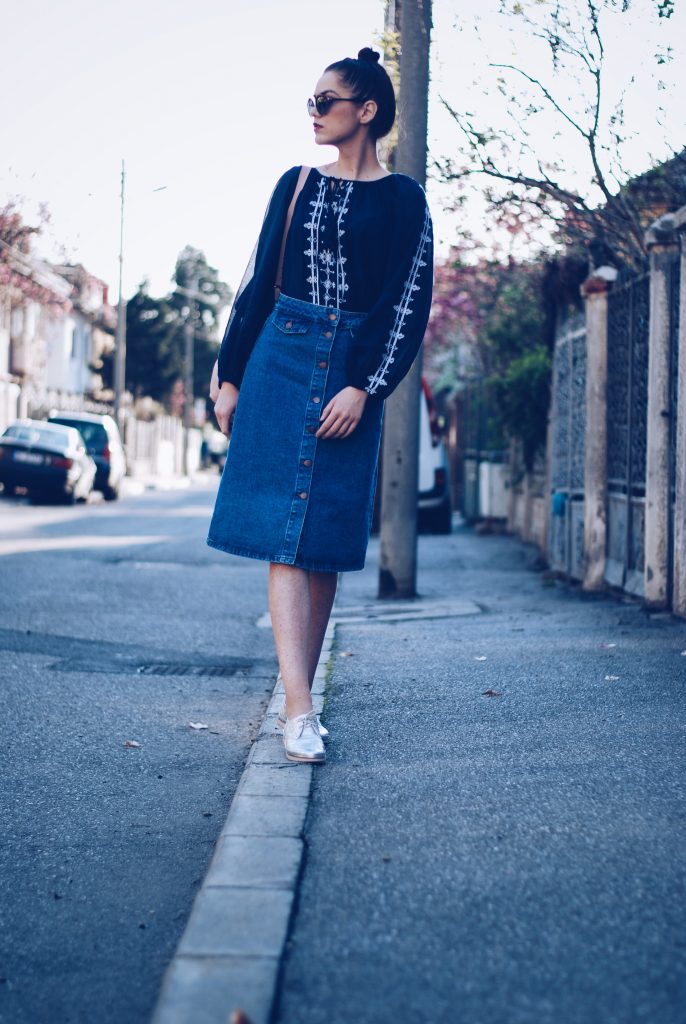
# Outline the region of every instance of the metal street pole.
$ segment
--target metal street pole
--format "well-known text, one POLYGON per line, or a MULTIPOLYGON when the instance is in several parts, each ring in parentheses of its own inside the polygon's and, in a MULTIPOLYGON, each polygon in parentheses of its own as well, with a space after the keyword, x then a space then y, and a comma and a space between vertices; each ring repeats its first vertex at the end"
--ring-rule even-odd
POLYGON ((114 406, 115 420, 123 434, 122 409, 122 400, 125 387, 126 341, 126 304, 123 298, 123 241, 124 219, 125 171, 124 160, 122 159, 120 200, 120 231, 118 308, 115 339, 114 406))
MULTIPOLYGON (((380 564, 378 596, 382 598, 406 598, 416 596, 419 427, 419 411, 422 353, 421 349, 410 371, 386 402, 384 413, 380 547, 380 564)), ((426 181, 429 65, 431 21, 431 0, 402 0, 400 7, 401 41, 400 67, 399 128, 393 169, 414 177, 424 188, 426 181)))
POLYGON ((184 386, 185 392, 184 419, 183 472, 185 476, 190 476, 190 443, 191 429, 194 425, 194 355, 195 321, 197 313, 196 299, 200 297, 199 288, 199 276, 196 270, 191 277, 190 288, 177 286, 175 290, 187 296, 189 306, 184 328, 185 349, 184 364, 184 386))

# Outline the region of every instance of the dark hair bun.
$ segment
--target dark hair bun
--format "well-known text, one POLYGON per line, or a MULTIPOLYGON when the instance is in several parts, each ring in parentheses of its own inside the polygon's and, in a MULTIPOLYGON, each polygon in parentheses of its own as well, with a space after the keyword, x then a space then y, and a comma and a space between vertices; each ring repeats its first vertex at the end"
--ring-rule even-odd
POLYGON ((387 70, 380 61, 380 54, 369 47, 364 47, 358 53, 357 58, 348 57, 328 65, 325 70, 333 72, 340 76, 341 80, 354 96, 358 97, 358 103, 372 98, 377 103, 377 109, 371 121, 368 122, 370 137, 375 140, 382 138, 390 132, 394 123, 396 114, 396 101, 394 87, 387 70))

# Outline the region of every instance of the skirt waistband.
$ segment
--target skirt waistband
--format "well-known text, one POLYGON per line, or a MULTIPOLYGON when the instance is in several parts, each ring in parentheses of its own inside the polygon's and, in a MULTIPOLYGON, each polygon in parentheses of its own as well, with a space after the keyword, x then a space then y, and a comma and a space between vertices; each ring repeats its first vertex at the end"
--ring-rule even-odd
POLYGON ((304 301, 291 296, 280 293, 275 305, 275 311, 284 312, 300 315, 312 320, 339 324, 344 323, 350 325, 358 323, 365 319, 366 313, 340 309, 334 307, 315 304, 304 301))

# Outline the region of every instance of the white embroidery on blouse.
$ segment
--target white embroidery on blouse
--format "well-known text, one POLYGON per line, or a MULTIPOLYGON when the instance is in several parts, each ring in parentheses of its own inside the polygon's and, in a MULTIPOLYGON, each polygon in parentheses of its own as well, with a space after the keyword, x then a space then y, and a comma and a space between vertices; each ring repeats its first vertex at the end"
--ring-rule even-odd
POLYGON ((309 245, 304 254, 309 257, 309 275, 307 280, 310 285, 310 294, 312 303, 339 308, 346 301, 345 294, 349 288, 346 279, 344 265, 346 258, 342 253, 341 239, 345 232, 343 228, 344 217, 348 209, 348 201, 353 189, 353 181, 348 182, 330 203, 325 200, 327 184, 327 177, 319 177, 318 189, 314 199, 308 204, 313 208, 309 219, 304 226, 309 234, 308 240, 309 245), (336 253, 329 248, 319 249, 320 233, 326 229, 321 217, 325 219, 330 209, 336 219, 336 253))
POLYGON ((336 261, 333 252, 329 249, 324 249, 319 255, 319 262, 325 275, 323 279, 324 295, 324 300, 323 305, 328 306, 334 282, 331 271, 336 261))
POLYGON ((307 280, 311 287, 311 299, 313 304, 319 304, 319 275, 317 261, 319 240, 320 222, 325 203, 324 199, 326 184, 325 177, 320 177, 318 184, 318 191, 315 199, 310 201, 310 206, 314 208, 311 213, 309 222, 304 223, 305 228, 309 230, 309 249, 305 249, 305 255, 310 257, 310 274, 307 280))
POLYGON ((348 201, 353 189, 353 182, 349 181, 343 195, 339 210, 333 205, 334 212, 337 212, 337 255, 338 257, 336 265, 336 307, 340 308, 342 304, 346 301, 345 293, 349 288, 345 278, 345 270, 344 265, 348 258, 342 255, 341 244, 341 240, 346 231, 342 228, 343 218, 348 209, 348 201))
POLYGON ((414 311, 410 308, 414 292, 420 290, 420 286, 416 283, 421 268, 428 264, 423 260, 430 237, 431 223, 428 205, 425 210, 423 227, 407 280, 406 280, 399 305, 393 307, 396 312, 396 316, 387 341, 383 359, 375 373, 367 378, 370 383, 365 389, 370 395, 374 394, 380 386, 388 386, 385 378, 394 359, 398 343, 404 336, 402 332, 406 317, 414 311))

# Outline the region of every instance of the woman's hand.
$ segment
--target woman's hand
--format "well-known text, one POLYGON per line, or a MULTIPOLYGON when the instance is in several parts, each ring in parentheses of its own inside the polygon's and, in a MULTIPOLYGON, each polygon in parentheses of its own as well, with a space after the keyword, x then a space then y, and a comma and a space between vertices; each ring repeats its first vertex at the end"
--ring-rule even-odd
POLYGON ((239 391, 234 385, 228 382, 224 382, 220 390, 218 390, 214 408, 215 414, 220 431, 228 437, 230 433, 229 428, 229 422, 235 410, 238 401, 239 391))
POLYGON ((210 400, 214 403, 216 402, 219 394, 218 379, 218 360, 216 360, 212 371, 209 395, 210 400))
POLYGON ((320 417, 321 425, 314 436, 322 439, 337 438, 343 438, 349 435, 354 431, 362 416, 368 395, 367 391, 348 385, 335 395, 323 410, 320 417))

